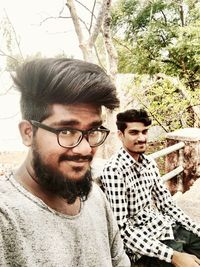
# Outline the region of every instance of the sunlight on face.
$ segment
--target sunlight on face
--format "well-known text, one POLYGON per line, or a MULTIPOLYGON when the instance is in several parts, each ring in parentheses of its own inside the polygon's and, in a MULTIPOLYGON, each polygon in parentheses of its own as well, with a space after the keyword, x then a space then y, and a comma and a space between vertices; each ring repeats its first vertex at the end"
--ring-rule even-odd
POLYGON ((145 126, 143 123, 139 122, 132 122, 128 123, 125 124, 127 124, 127 128, 125 129, 124 133, 119 132, 119 136, 122 142, 125 149, 132 155, 138 155, 145 152, 147 147, 147 143, 148 133, 149 126, 145 126))

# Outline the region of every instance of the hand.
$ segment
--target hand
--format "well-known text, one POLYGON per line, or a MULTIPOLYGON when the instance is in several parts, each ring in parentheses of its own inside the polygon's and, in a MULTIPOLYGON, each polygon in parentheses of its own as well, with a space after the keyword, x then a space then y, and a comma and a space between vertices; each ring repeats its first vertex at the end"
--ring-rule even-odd
POLYGON ((199 260, 196 256, 186 253, 185 253, 174 251, 172 259, 172 264, 176 267, 199 267, 200 265, 200 258, 199 260))

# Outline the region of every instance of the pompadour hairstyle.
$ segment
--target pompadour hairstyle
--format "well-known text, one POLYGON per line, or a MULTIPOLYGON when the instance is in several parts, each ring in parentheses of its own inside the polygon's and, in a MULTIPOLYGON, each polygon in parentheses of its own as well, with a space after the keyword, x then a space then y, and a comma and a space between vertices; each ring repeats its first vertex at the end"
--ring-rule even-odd
POLYGON ((130 109, 123 112, 118 113, 117 115, 117 119, 116 123, 118 130, 120 130, 122 133, 127 128, 127 124, 125 123, 132 122, 141 122, 146 126, 147 126, 151 125, 151 121, 152 122, 146 110, 142 109, 137 109, 139 110, 134 109, 130 109))
POLYGON ((97 106, 104 106, 111 110, 119 106, 119 100, 116 94, 116 88, 106 73, 97 65, 80 60, 62 58, 58 59, 48 58, 36 59, 25 63, 17 69, 15 75, 12 76, 14 82, 18 90, 21 94, 21 98, 20 102, 22 115, 23 119, 41 121, 48 117, 51 113, 51 104, 63 104, 65 105, 82 103, 93 104, 97 106))

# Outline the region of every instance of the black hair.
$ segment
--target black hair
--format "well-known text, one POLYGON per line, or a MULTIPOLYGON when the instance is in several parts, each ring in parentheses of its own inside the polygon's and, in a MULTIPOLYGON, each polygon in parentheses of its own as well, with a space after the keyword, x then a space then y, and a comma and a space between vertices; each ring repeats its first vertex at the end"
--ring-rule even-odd
POLYGON ((22 115, 23 119, 41 121, 51 115, 51 105, 56 104, 62 104, 66 105, 71 104, 86 103, 93 104, 97 106, 104 106, 111 110, 119 106, 119 100, 116 94, 116 88, 106 73, 97 65, 80 60, 63 58, 56 59, 50 58, 46 58, 42 59, 36 59, 25 63, 16 70, 16 74, 12 76, 14 82, 17 88, 21 93, 21 98, 20 102, 22 115))
POLYGON ((152 122, 146 110, 142 109, 137 109, 139 110, 134 109, 130 109, 125 111, 117 114, 117 119, 116 123, 118 130, 120 130, 122 133, 127 127, 127 122, 141 122, 146 126, 147 126, 151 125, 151 121, 152 122))

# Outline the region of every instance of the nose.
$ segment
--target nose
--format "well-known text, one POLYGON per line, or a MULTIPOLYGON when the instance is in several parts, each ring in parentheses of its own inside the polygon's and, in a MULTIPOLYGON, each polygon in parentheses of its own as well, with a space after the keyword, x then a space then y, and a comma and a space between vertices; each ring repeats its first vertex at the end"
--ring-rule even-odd
POLYGON ((82 140, 76 147, 72 148, 73 152, 76 154, 85 155, 87 155, 91 154, 92 149, 89 143, 85 137, 82 140))
POLYGON ((146 140, 146 134, 140 133, 139 132, 138 141, 145 142, 146 140))

